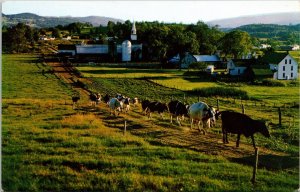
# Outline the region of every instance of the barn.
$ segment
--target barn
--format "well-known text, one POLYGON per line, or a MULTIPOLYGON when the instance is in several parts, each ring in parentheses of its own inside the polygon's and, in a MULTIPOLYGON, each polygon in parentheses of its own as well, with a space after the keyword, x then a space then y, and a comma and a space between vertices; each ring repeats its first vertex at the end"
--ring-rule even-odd
POLYGON ((287 52, 281 53, 274 52, 272 53, 268 53, 266 54, 261 58, 263 63, 268 64, 271 70, 275 72, 274 73, 273 78, 277 80, 290 80, 297 79, 298 77, 298 64, 296 60, 287 52))
POLYGON ((189 53, 186 53, 184 57, 182 58, 181 63, 181 68, 188 68, 190 64, 198 62, 203 62, 208 64, 209 65, 213 65, 221 62, 220 57, 216 55, 193 55, 189 53))

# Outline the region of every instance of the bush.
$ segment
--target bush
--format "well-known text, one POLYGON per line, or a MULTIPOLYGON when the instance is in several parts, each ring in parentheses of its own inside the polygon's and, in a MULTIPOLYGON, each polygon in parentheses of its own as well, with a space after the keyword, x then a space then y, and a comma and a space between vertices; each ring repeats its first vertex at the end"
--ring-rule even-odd
POLYGON ((262 81, 262 85, 266 86, 279 87, 285 87, 286 85, 286 84, 277 80, 266 79, 262 81))
POLYGON ((249 99, 249 97, 246 91, 243 91, 236 88, 217 87, 216 87, 210 87, 206 88, 198 88, 194 89, 189 93, 204 97, 218 96, 223 97, 229 97, 245 99, 249 99))

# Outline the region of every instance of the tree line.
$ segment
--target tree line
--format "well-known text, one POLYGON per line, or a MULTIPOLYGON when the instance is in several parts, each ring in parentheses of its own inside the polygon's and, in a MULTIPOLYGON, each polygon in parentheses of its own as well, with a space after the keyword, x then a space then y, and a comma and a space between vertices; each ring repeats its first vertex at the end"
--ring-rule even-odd
MULTIPOLYGON (((216 26, 209 26, 201 21, 194 24, 184 24, 153 22, 136 22, 138 41, 133 43, 143 43, 143 56, 145 60, 152 61, 160 61, 164 62, 171 57, 178 54, 182 56, 185 52, 189 52, 193 54, 213 54, 220 50, 226 56, 234 58, 240 58, 243 54, 248 54, 251 50, 255 41, 248 33, 240 30, 235 30, 228 32, 223 32, 216 26)), ((97 43, 105 43, 109 44, 108 39, 116 43, 120 43, 125 40, 130 39, 132 23, 128 20, 123 23, 119 22, 108 22, 107 26, 102 26, 94 27, 88 23, 72 23, 64 26, 60 25, 50 28, 33 28, 21 23, 3 30, 3 45, 8 52, 24 52, 28 51, 28 46, 38 42, 40 36, 45 34, 50 31, 53 37, 59 38, 65 35, 77 35, 84 38, 96 39, 97 43)))

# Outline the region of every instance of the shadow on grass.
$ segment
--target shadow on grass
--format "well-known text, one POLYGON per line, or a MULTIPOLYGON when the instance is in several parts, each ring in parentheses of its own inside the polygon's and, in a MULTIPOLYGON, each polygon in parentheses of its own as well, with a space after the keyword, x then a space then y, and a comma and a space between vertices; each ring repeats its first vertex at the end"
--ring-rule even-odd
MULTIPOLYGON (((299 166, 299 158, 297 157, 289 156, 269 155, 259 155, 258 158, 258 167, 261 168, 265 168, 269 170, 279 170, 295 168, 299 166)), ((253 155, 254 156, 250 156, 239 158, 230 158, 231 161, 247 165, 252 166, 254 165, 255 160, 255 156, 253 155)))

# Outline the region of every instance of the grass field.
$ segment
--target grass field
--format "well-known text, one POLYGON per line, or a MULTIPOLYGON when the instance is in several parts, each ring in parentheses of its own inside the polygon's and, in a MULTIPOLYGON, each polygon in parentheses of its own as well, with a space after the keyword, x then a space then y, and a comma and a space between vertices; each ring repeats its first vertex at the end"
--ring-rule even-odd
MULTIPOLYGON (((167 126, 169 122, 161 122, 158 118, 148 122, 140 113, 140 109, 136 108, 128 116, 114 117, 110 116, 108 111, 104 104, 95 109, 90 107, 88 100, 80 100, 81 107, 76 110, 72 109, 70 97, 74 91, 67 85, 50 73, 42 74, 43 68, 46 72, 49 67, 35 61, 37 57, 33 55, 3 55, 2 60, 2 177, 3 191, 294 191, 299 186, 298 155, 299 146, 288 143, 281 134, 286 134, 285 129, 275 132, 277 140, 264 141, 258 137, 258 143, 279 151, 284 152, 285 156, 265 156, 271 162, 268 168, 259 167, 257 177, 257 184, 253 186, 250 181, 252 174, 252 167, 241 158, 239 163, 219 155, 210 155, 193 150, 155 142, 157 138, 155 134, 160 133, 169 129, 180 130, 177 126, 167 126), (131 134, 131 129, 124 136, 122 130, 123 117, 135 117, 137 130, 147 126, 152 132, 146 132, 142 135, 131 134), (154 133, 151 127, 166 126, 154 133)), ((121 92, 139 96, 146 95, 152 99, 164 99, 171 96, 180 97, 184 92, 176 89, 163 87, 146 80, 121 78, 114 79, 111 71, 109 78, 92 78, 95 83, 90 86, 101 91, 121 92)), ((162 72, 152 71, 146 73, 158 78, 162 72)), ((254 107, 249 107, 247 113, 259 115, 254 107)), ((165 77, 179 76, 177 72, 166 72, 165 77)), ((273 118, 274 114, 270 111, 266 116, 273 118)), ((224 100, 224 107, 229 106, 229 101, 224 100)), ((142 77, 146 72, 140 73, 142 77)))

